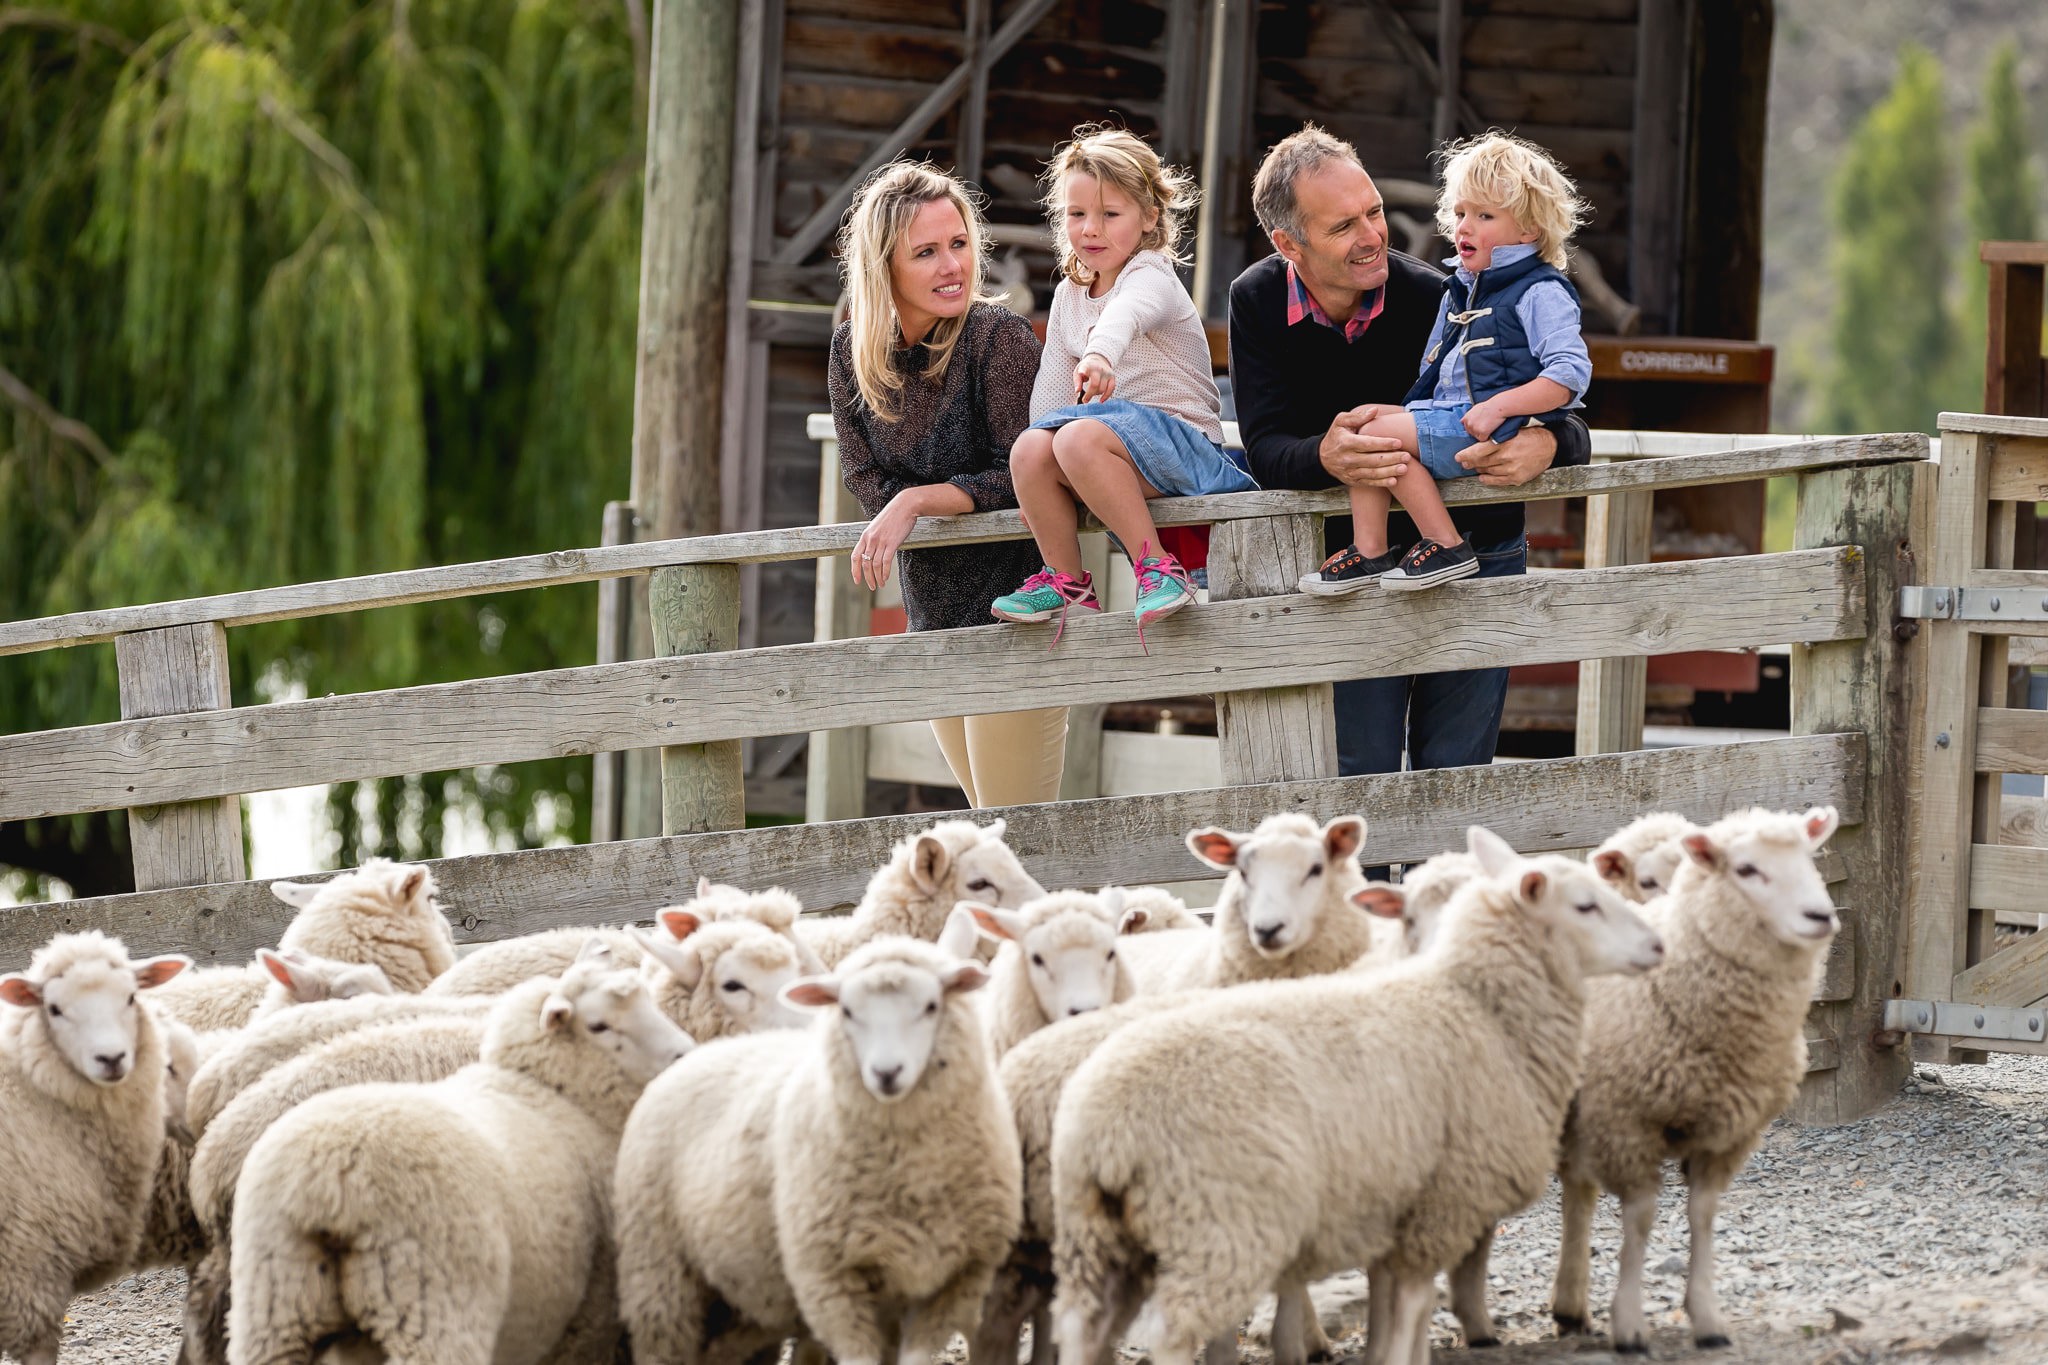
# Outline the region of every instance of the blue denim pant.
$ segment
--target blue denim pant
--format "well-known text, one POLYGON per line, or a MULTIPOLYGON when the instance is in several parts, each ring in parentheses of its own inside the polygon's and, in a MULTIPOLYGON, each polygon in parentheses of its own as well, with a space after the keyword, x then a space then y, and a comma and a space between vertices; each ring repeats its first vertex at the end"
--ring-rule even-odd
MULTIPOLYGON (((1334 704, 1340 775, 1349 776, 1400 771, 1405 746, 1409 768, 1422 769, 1488 764, 1493 758, 1507 690, 1506 667, 1344 681, 1334 684, 1334 704)), ((1527 570, 1527 542, 1519 535, 1513 541, 1474 546, 1481 566, 1478 577, 1518 576, 1527 570)))

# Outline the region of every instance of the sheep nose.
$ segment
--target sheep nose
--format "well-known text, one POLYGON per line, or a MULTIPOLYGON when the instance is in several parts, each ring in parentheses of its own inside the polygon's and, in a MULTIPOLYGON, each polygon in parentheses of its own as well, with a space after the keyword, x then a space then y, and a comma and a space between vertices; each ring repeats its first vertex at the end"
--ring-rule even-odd
POLYGON ((1836 917, 1831 909, 1826 910, 1808 910, 1804 912, 1805 918, 1821 925, 1831 925, 1836 917))
POLYGON ((118 1079, 125 1074, 125 1064, 128 1054, 124 1051, 116 1054, 96 1054, 94 1059, 100 1066, 105 1076, 111 1079, 118 1079))
POLYGON ((1259 941, 1260 946, 1271 947, 1275 945, 1283 933, 1284 925, 1256 925, 1254 931, 1259 941))
POLYGON ((877 1067, 871 1069, 871 1073, 880 1089, 886 1094, 896 1094, 903 1067, 899 1065, 885 1068, 877 1067))

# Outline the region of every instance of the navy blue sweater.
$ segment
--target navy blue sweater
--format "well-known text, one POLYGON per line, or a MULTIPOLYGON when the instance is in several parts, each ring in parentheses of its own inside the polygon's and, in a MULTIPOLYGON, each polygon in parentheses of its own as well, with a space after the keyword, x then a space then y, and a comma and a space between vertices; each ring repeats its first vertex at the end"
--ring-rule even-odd
MULTIPOLYGON (((1411 256, 1390 251, 1386 304, 1364 336, 1348 343, 1339 331, 1311 322, 1288 326, 1285 259, 1274 253, 1249 266, 1232 284, 1229 308, 1229 351, 1234 404, 1251 474, 1263 488, 1320 489, 1336 483, 1320 463, 1319 446, 1336 414, 1365 403, 1401 404, 1417 376, 1443 291, 1443 273, 1411 256)), ((1484 547, 1520 536, 1524 522, 1521 504, 1453 508, 1453 521, 1467 538, 1484 547)), ((1575 415, 1552 427, 1559 441, 1554 467, 1584 464, 1590 459, 1590 437, 1575 415)), ((1408 518, 1396 514, 1388 530, 1395 543, 1413 542, 1416 535, 1408 518)), ((1331 545, 1349 541, 1348 518, 1330 518, 1331 545)))

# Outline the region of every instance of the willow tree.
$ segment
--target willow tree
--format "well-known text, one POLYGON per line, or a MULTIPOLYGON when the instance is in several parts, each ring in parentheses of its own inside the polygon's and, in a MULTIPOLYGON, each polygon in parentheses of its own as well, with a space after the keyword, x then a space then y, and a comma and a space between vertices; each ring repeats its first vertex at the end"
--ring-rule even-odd
MULTIPOLYGON (((75 0, 38 9, 0 5, 0 545, 0 616, 22 617, 593 543, 605 498, 625 496, 629 474, 644 88, 644 16, 637 0, 75 0)), ((584 586, 248 628, 230 634, 238 703, 587 663, 594 638, 594 590, 584 586)), ((475 799, 498 831, 532 842, 563 821, 587 827, 582 765, 567 761, 340 787, 332 804, 344 863, 372 852, 436 853, 447 803, 475 799)), ((0 731, 108 721, 119 715, 111 648, 95 647, 0 660, 0 731)), ((125 884, 124 824, 118 815, 0 827, 0 861, 96 892, 125 884)))

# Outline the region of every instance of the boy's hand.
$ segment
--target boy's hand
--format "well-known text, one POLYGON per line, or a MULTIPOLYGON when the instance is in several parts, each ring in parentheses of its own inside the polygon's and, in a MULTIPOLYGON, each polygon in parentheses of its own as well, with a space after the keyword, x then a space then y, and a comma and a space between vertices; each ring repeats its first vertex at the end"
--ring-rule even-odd
POLYGON ((1076 367, 1074 376, 1078 402, 1105 401, 1113 396, 1116 386, 1116 375, 1113 367, 1102 355, 1091 353, 1082 358, 1076 367))
POLYGON ((1491 399, 1474 405, 1465 413, 1461 420, 1463 428, 1477 442, 1489 442, 1492 434, 1507 418, 1508 414, 1501 412, 1491 399))

